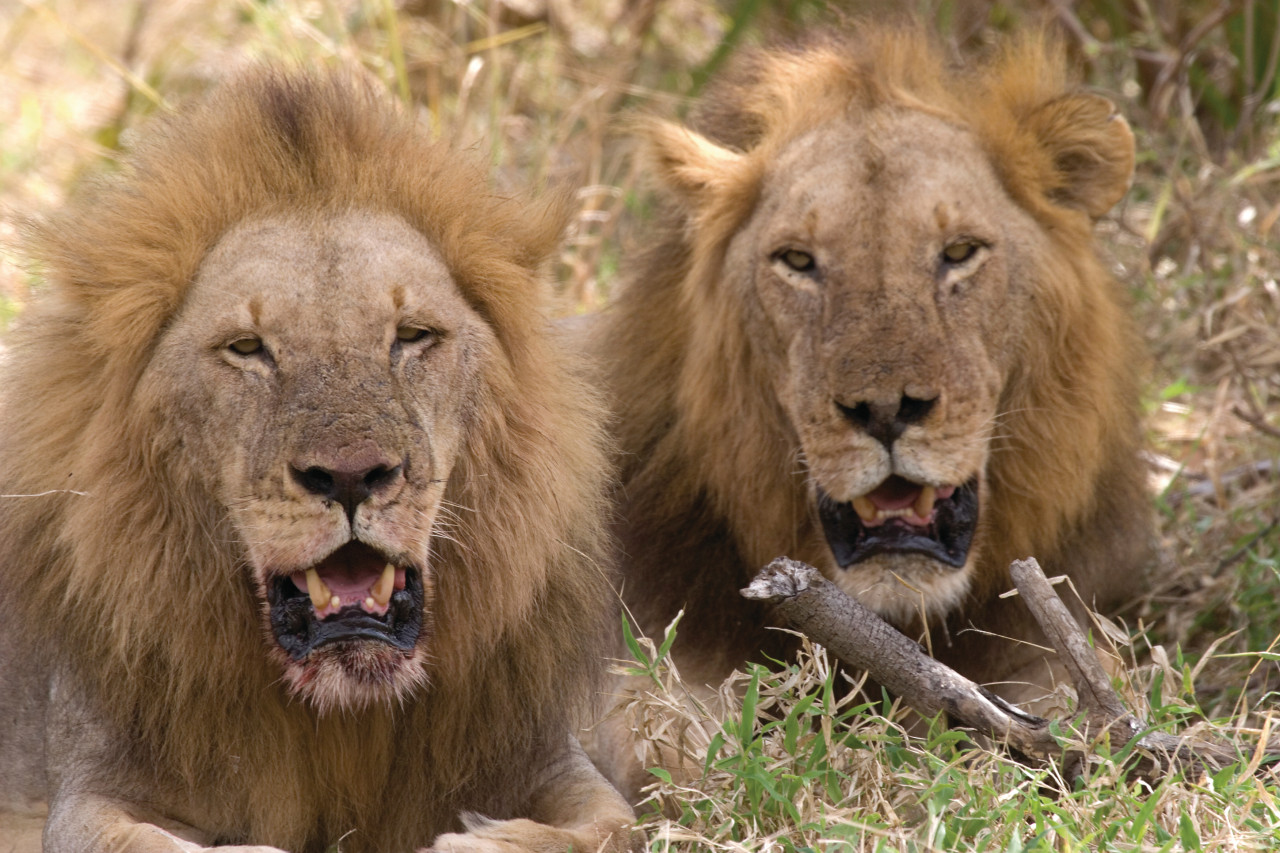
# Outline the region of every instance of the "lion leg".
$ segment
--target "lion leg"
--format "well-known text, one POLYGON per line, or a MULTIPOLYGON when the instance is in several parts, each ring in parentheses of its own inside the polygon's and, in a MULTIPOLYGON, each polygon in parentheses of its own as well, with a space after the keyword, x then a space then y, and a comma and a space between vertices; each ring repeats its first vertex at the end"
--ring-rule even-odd
POLYGON ((46 817, 43 813, 25 814, 0 812, 0 853, 41 853, 41 836, 46 817))
POLYGON ((463 815, 466 833, 451 833, 437 837, 431 849, 435 853, 564 853, 569 850, 614 853, 635 849, 632 827, 636 818, 627 803, 592 764, 575 738, 570 737, 568 749, 540 773, 531 796, 529 819, 493 820, 476 815, 463 815))
POLYGON ((613 706, 584 734, 584 745, 595 764, 629 802, 637 806, 646 798, 645 789, 657 781, 650 768, 660 768, 678 785, 689 785, 701 777, 707 748, 734 708, 725 700, 741 699, 745 685, 740 684, 733 693, 723 694, 720 686, 733 672, 733 666, 691 667, 692 675, 679 674, 679 690, 672 690, 670 695, 683 697, 678 715, 660 714, 656 720, 644 712, 642 698, 653 690, 653 681, 647 676, 620 676, 609 696, 613 706))
MULTIPOLYGON (((146 776, 126 770, 132 760, 114 729, 104 724, 73 678, 60 673, 51 679, 45 718, 46 771, 50 794, 42 848, 51 853, 199 853, 212 850, 216 840, 207 832, 163 814, 160 806, 143 803, 160 803, 160 793, 137 780, 146 776)), ((217 853, 285 853, 279 849, 266 846, 216 847, 217 853)))
POLYGON ((620 703, 611 714, 593 725, 590 730, 583 732, 584 745, 596 766, 617 790, 632 804, 638 804, 643 797, 642 790, 654 778, 646 769, 641 757, 646 747, 640 741, 641 735, 629 727, 625 717, 625 710, 620 703))
MULTIPOLYGON (((1060 685, 1076 688, 1070 670, 1055 656, 1047 655, 1042 658, 1028 662, 1019 668, 1005 675, 1001 682, 986 685, 1000 696, 1023 710, 1041 717, 1059 717, 1071 710, 1067 705, 1064 696, 1055 688, 1060 685)), ((1123 666, 1117 656, 1100 649, 1094 649, 1095 654, 1104 671, 1113 679, 1123 675, 1123 666)))
POLYGON ((139 810, 136 805, 114 798, 94 794, 62 792, 54 799, 44 831, 44 849, 61 853, 205 853, 210 850, 219 853, 285 853, 277 848, 264 846, 207 847, 202 841, 212 842, 194 828, 177 822, 165 821, 165 827, 135 817, 139 810))

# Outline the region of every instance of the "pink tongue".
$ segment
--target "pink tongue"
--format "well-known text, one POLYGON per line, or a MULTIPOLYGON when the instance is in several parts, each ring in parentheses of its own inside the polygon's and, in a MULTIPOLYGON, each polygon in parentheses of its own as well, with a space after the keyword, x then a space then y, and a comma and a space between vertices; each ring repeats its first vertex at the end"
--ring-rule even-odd
POLYGON ((894 510, 912 506, 921 491, 921 486, 896 475, 889 478, 872 492, 868 493, 867 497, 879 510, 894 510))
POLYGON ((318 573, 332 593, 341 597, 344 603, 364 600, 381 573, 377 572, 371 574, 352 571, 333 572, 325 570, 323 566, 318 569, 318 573))
MULTIPOLYGON (((339 596, 344 604, 362 602, 381 575, 386 562, 369 548, 353 543, 339 549, 315 567, 319 576, 333 594, 339 596)), ((291 579, 300 591, 307 592, 305 572, 295 572, 291 579)), ((396 571, 396 588, 403 588, 403 569, 396 571)))

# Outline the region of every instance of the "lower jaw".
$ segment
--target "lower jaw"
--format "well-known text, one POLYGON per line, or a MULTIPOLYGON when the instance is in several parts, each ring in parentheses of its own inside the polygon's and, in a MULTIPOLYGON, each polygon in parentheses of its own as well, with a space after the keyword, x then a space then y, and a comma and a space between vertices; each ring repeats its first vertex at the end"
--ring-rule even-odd
POLYGON ((288 661, 285 665, 285 681, 291 694, 305 701, 320 713, 361 711, 373 707, 401 704, 423 688, 429 679, 420 652, 404 651, 376 641, 337 641, 316 650, 303 662, 288 661))
POLYGON ((920 555, 908 553, 889 553, 875 556, 841 569, 831 560, 832 569, 825 573, 837 587, 894 625, 901 627, 921 621, 932 621, 957 609, 962 605, 971 588, 971 574, 967 567, 957 569, 920 555))

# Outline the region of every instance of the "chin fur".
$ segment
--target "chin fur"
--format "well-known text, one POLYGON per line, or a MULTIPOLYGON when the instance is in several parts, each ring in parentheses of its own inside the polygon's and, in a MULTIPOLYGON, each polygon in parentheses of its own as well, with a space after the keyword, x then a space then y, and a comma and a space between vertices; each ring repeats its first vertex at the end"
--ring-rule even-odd
POLYGON ((906 625, 922 615, 926 621, 943 616, 958 607, 970 590, 973 554, 964 569, 958 571, 916 554, 881 554, 846 569, 828 569, 827 576, 844 592, 895 625, 906 625))
POLYGON ((322 715, 334 712, 355 712, 379 705, 402 704, 424 689, 430 681, 422 654, 418 649, 409 654, 389 647, 380 647, 365 643, 338 644, 316 651, 303 662, 286 662, 284 666, 284 681, 291 695, 303 700, 322 715))

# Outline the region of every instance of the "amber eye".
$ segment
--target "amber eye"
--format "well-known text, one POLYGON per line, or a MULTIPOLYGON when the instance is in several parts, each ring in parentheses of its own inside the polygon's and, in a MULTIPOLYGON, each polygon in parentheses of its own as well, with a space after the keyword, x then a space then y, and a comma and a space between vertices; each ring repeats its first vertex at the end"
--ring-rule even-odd
POLYGON ((396 333, 396 340, 402 343, 411 343, 424 340, 434 335, 433 330, 416 326, 408 325, 402 325, 397 328, 396 333))
POLYGON ((944 261, 951 264, 959 264, 971 260, 981 247, 976 241, 962 240, 948 245, 944 248, 942 253, 944 261))
POLYGON ((795 249, 786 249, 779 252, 775 257, 791 269, 798 272, 809 272, 814 270, 816 265, 815 260, 811 254, 795 249))
POLYGON ((261 339, 253 336, 247 336, 234 340, 228 344, 228 348, 240 355, 247 356, 253 355, 263 351, 263 343, 261 339))

